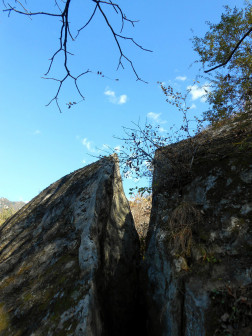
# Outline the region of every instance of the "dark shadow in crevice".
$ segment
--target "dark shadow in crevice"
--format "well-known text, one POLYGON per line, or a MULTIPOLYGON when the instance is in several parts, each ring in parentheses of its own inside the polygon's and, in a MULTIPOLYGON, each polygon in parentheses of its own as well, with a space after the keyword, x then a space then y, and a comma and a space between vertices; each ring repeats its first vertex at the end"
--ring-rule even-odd
MULTIPOLYGON (((141 282, 141 268, 140 243, 138 235, 134 232, 133 219, 131 213, 126 216, 124 225, 125 229, 123 238, 114 236, 116 229, 113 233, 113 241, 121 241, 121 254, 119 262, 114 264, 113 249, 113 242, 108 235, 109 231, 107 225, 114 219, 108 218, 112 210, 106 207, 99 217, 99 222, 103 222, 100 226, 105 233, 100 236, 104 238, 100 242, 100 255, 101 265, 100 269, 97 273, 96 279, 98 294, 99 305, 101 308, 101 317, 103 324, 103 332, 102 336, 147 336, 146 319, 146 306, 144 297, 144 293, 141 282), (106 259, 106 252, 110 243, 111 253, 109 263, 106 259), (112 264, 116 265, 114 269, 109 268, 112 264)), ((113 223, 112 227, 117 223, 113 223)), ((107 204, 105 200, 104 204, 107 204)))

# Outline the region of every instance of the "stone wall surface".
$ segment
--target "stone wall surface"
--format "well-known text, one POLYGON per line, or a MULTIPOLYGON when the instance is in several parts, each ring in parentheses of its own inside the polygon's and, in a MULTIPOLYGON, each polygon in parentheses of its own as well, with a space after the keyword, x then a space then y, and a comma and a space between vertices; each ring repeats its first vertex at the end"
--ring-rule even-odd
POLYGON ((161 149, 156 152, 153 186, 153 196, 152 211, 148 236, 148 246, 143 265, 143 274, 145 287, 149 335, 176 336, 252 335, 251 320, 252 288, 252 229, 251 225, 252 209, 251 184, 252 180, 252 138, 251 115, 235 120, 220 128, 206 130, 196 137, 161 149))
POLYGON ((128 203, 123 191, 116 156, 111 156, 67 175, 48 187, 0 227, 0 336, 11 336, 31 335, 36 336, 84 335, 88 336, 111 335, 129 335, 136 313, 134 309, 137 298, 137 271, 139 259, 139 242, 128 203))

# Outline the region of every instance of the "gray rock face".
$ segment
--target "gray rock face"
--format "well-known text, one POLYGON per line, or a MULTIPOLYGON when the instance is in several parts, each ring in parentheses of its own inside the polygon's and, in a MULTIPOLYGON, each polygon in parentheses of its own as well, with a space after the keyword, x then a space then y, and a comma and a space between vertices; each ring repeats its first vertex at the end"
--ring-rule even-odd
POLYGON ((147 250, 144 267, 147 298, 148 328, 150 335, 175 336, 252 335, 251 323, 252 275, 251 259, 252 242, 251 219, 252 215, 251 198, 252 159, 251 154, 251 118, 217 131, 208 131, 193 139, 170 146, 157 151, 153 185, 153 202, 147 250))
POLYGON ((69 174, 47 188, 0 227, 0 336, 31 335, 35 336, 46 335, 87 335, 127 335, 136 315, 134 301, 137 295, 137 267, 139 260, 139 242, 128 203, 123 191, 116 157, 112 156, 69 174))

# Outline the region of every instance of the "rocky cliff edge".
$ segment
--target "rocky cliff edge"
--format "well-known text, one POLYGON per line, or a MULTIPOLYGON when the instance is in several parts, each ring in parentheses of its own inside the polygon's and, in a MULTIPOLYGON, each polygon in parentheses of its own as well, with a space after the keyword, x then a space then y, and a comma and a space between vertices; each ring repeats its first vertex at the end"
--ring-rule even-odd
POLYGON ((116 156, 111 156, 74 172, 52 184, 1 226, 0 231, 0 336, 11 336, 31 335, 36 336, 65 335, 128 335, 136 314, 134 302, 137 296, 137 267, 139 260, 139 242, 128 203, 123 191, 116 156))
POLYGON ((160 336, 205 336, 222 335, 243 336, 252 334, 251 322, 252 290, 252 229, 251 225, 252 213, 251 193, 252 171, 252 117, 244 114, 221 127, 208 129, 195 137, 161 149, 156 152, 153 186, 153 200, 147 251, 145 258, 145 277, 149 329, 150 335, 160 336))

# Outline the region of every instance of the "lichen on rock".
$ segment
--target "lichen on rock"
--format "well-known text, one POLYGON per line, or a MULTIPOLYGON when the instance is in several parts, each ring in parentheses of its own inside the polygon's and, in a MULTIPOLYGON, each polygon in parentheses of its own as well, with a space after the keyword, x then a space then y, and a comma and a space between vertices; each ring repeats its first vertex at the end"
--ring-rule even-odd
POLYGON ((139 259, 139 242, 127 200, 123 192, 117 157, 111 156, 71 173, 52 184, 1 226, 0 231, 0 310, 1 321, 0 328, 0 336, 34 335, 38 336, 51 335, 85 335, 89 336, 108 335, 127 335, 129 327, 136 316, 133 303, 137 295, 137 270, 139 259))
MULTIPOLYGON (((252 217, 251 196, 252 157, 248 148, 252 149, 252 128, 251 115, 244 118, 231 120, 229 124, 219 129, 208 129, 195 137, 160 149, 156 151, 153 185, 153 200, 147 249, 143 268, 145 276, 147 310, 149 311, 149 334, 157 336, 201 336, 224 335, 225 330, 221 327, 223 323, 213 300, 213 291, 224 293, 227 287, 232 289, 232 293, 240 293, 242 288, 248 288, 245 301, 251 303, 251 293, 252 271, 251 264, 252 240, 251 221, 252 217), (194 209, 194 217, 187 217, 188 209, 194 209)), ((229 318, 230 335, 241 335, 242 330, 249 330, 248 318, 233 323, 229 318)), ((226 306, 228 313, 230 315, 230 307, 226 306)), ((228 299, 227 304, 233 301, 228 299)))

